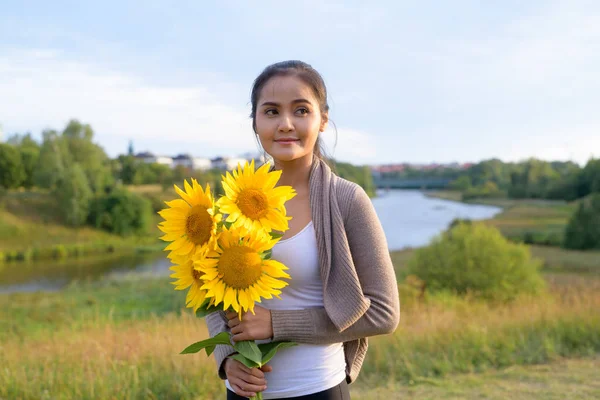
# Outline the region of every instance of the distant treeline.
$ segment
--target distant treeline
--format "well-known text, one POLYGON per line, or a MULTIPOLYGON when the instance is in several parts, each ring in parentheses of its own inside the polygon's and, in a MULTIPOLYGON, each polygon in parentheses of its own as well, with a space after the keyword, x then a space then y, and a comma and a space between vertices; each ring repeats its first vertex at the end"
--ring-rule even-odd
MULTIPOLYGON (((93 141, 94 132, 91 126, 72 119, 63 131, 47 130, 43 132, 41 143, 33 139, 30 134, 14 134, 4 143, 0 143, 0 204, 3 191, 18 188, 46 190, 53 194, 60 208, 64 222, 72 226, 90 225, 112 232, 125 235, 145 232, 152 220, 152 212, 165 206, 162 201, 127 191, 125 185, 160 184, 165 190, 175 184, 182 185, 184 179, 195 178, 203 185, 209 183, 217 195, 224 194, 220 183, 223 170, 194 171, 181 165, 175 168, 155 163, 146 163, 129 154, 111 160, 103 149, 93 141)), ((339 175, 363 186, 370 195, 374 195, 374 187, 369 168, 336 162, 335 167, 339 175)))
POLYGON ((449 188, 461 191, 464 199, 487 197, 506 197, 518 199, 523 198, 549 199, 571 201, 585 197, 594 192, 600 192, 600 159, 590 159, 584 167, 572 162, 551 162, 534 159, 516 163, 506 163, 496 159, 491 159, 473 165, 466 169, 441 167, 429 170, 421 170, 408 167, 402 171, 383 173, 382 176, 388 178, 443 178, 452 180, 449 188))

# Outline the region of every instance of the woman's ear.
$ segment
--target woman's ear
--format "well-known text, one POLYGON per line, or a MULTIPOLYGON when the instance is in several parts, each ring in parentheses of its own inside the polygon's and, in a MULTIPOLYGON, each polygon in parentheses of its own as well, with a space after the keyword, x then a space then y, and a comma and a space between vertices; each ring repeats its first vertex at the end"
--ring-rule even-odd
POLYGON ((322 115, 322 119, 320 128, 320 132, 324 132, 327 128, 328 124, 328 116, 329 115, 326 114, 322 115))

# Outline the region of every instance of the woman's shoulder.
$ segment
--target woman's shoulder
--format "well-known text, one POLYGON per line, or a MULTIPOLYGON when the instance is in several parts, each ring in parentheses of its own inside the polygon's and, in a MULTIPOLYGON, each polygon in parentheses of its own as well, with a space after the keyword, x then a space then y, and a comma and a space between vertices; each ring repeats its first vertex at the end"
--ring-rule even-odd
POLYGON ((335 175, 335 183, 337 201, 344 216, 345 217, 353 210, 359 209, 365 205, 365 202, 371 203, 370 197, 362 187, 356 183, 335 175))

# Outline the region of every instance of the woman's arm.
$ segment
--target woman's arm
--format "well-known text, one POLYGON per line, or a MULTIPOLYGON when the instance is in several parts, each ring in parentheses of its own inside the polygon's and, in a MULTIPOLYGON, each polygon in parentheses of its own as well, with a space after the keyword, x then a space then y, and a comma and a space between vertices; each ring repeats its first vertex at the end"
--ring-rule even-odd
POLYGON ((396 278, 383 229, 370 199, 363 189, 357 186, 348 211, 345 226, 347 236, 352 257, 364 296, 370 304, 366 312, 352 326, 340 332, 328 316, 324 308, 317 308, 301 310, 271 310, 274 341, 289 340, 301 343, 318 344, 345 342, 365 337, 391 333, 395 330, 399 322, 400 310, 396 278))
MULTIPOLYGON (((217 311, 206 316, 205 318, 207 326, 209 330, 210 338, 224 331, 230 332, 229 328, 227 324, 227 319, 223 311, 217 311)), ((218 374, 221 379, 227 379, 224 368, 224 362, 229 355, 230 355, 236 352, 232 346, 222 345, 217 345, 213 353, 218 367, 218 374)))

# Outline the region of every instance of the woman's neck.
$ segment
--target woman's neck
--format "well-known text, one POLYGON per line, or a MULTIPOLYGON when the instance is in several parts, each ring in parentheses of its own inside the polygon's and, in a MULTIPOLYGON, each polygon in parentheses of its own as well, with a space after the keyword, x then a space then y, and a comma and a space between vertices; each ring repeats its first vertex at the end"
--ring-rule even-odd
POLYGON ((275 168, 282 171, 282 173, 278 185, 285 185, 294 187, 296 190, 308 186, 311 168, 312 167, 313 157, 312 155, 291 161, 275 161, 275 168))

